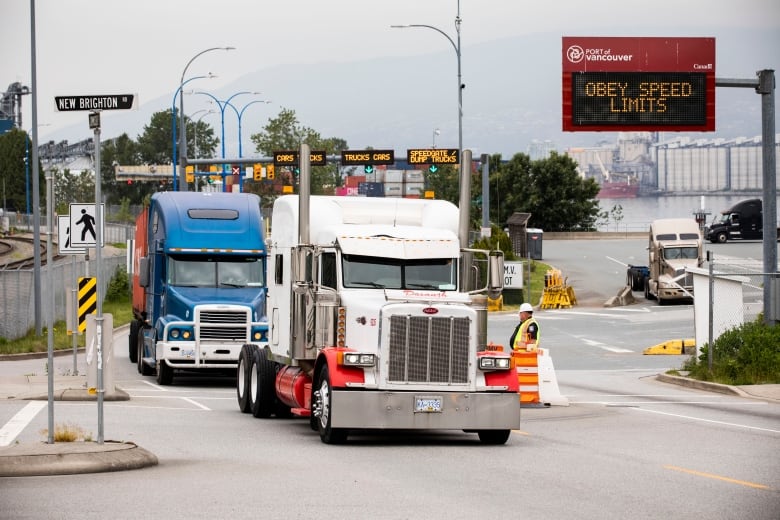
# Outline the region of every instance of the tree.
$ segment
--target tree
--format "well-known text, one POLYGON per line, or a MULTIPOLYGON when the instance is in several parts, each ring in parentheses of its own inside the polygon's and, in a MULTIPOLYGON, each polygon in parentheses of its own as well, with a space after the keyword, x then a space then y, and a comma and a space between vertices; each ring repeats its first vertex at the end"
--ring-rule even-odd
POLYGON ((172 163, 173 145, 172 122, 172 110, 169 109, 164 111, 154 113, 149 124, 144 126, 143 133, 139 135, 137 141, 139 149, 138 150, 142 164, 149 164, 160 165, 172 163))
POLYGON ((495 201, 497 221, 504 222, 515 212, 532 213, 530 223, 534 226, 548 231, 593 230, 596 220, 599 216, 599 204, 595 198, 599 190, 598 184, 592 179, 583 179, 576 173, 576 164, 570 157, 553 152, 548 158, 532 161, 526 154, 518 153, 507 163, 499 164, 495 174, 491 174, 491 198, 491 202, 495 201))
MULTIPOLYGON (((33 186, 32 177, 33 173, 32 162, 27 169, 25 160, 32 161, 32 143, 25 131, 14 129, 0 135, 0 197, 4 197, 0 202, 0 206, 5 205, 5 209, 23 213, 27 211, 28 183, 29 178, 29 199, 31 205, 33 200, 32 192, 33 186)), ((39 161, 39 193, 41 206, 45 207, 45 173, 39 161)), ((32 206, 29 211, 33 211, 32 206)))
MULTIPOLYGON (((309 145, 312 151, 324 150, 328 155, 338 153, 348 148, 346 140, 339 138, 324 138, 317 132, 300 124, 294 111, 283 107, 279 114, 276 118, 271 119, 261 132, 249 136, 255 147, 255 151, 263 155, 273 155, 273 151, 288 150, 298 150, 302 142, 309 145)), ((329 164, 325 166, 318 166, 312 167, 311 194, 333 194, 335 188, 341 185, 341 180, 337 164, 329 164)), ((256 193, 262 195, 264 205, 268 204, 273 196, 273 188, 266 185, 254 188, 256 193)), ((277 171, 277 176, 285 176, 284 172, 277 171)), ((294 174, 290 180, 297 183, 294 174)))

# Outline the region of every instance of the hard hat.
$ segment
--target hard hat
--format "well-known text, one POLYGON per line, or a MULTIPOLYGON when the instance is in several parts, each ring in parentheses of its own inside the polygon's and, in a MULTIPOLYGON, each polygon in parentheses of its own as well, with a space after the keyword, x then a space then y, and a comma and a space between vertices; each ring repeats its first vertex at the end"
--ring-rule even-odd
POLYGON ((519 310, 521 312, 527 312, 532 313, 534 310, 532 306, 528 303, 522 303, 519 310))

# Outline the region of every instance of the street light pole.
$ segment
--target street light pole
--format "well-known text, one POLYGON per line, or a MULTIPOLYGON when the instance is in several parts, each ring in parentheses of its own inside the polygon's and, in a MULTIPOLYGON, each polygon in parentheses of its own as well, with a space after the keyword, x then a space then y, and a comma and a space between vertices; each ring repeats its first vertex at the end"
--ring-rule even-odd
MULTIPOLYGON (((196 76, 183 81, 174 94, 172 102, 172 167, 173 173, 172 177, 173 187, 173 191, 177 191, 178 187, 176 170, 177 164, 177 151, 176 112, 175 113, 176 105, 176 98, 179 93, 186 84, 197 79, 211 78, 216 77, 210 73, 205 76, 196 76)), ((181 173, 185 173, 183 169, 181 173)), ((186 185, 186 179, 184 184, 186 185)))
MULTIPOLYGON (((260 92, 242 91, 235 93, 225 100, 220 100, 210 93, 202 91, 195 91, 194 94, 199 94, 208 96, 219 106, 221 117, 221 143, 222 159, 225 160, 225 133, 224 114, 226 106, 230 106, 236 111, 235 107, 230 102, 231 100, 239 95, 248 94, 260 94, 260 92)), ((227 166, 224 162, 222 166, 223 191, 226 189, 225 180, 227 166)))
POLYGON ((457 35, 457 43, 446 33, 440 29, 434 26, 422 24, 392 25, 389 27, 398 29, 409 28, 426 28, 434 30, 445 37, 451 44, 456 54, 457 60, 457 79, 458 101, 458 124, 459 156, 462 157, 463 151, 463 144, 462 125, 463 111, 462 107, 463 103, 463 95, 462 91, 465 86, 462 82, 461 55, 461 45, 460 30, 462 21, 460 15, 460 0, 457 1, 457 14, 455 20, 455 27, 457 35))
MULTIPOLYGON (((186 122, 184 117, 183 94, 180 100, 180 117, 181 119, 179 141, 180 139, 180 171, 184 174, 186 166, 187 147, 186 132, 186 122)), ((181 76, 180 83, 180 90, 186 81, 184 79, 188 68, 193 61, 200 56, 206 53, 217 50, 223 50, 227 51, 236 49, 233 47, 213 47, 204 50, 192 57, 186 65, 181 76)), ((185 181, 182 185, 182 191, 187 191, 186 176, 185 181)), ((176 190, 176 184, 174 179, 174 190, 176 190)))
POLYGON ((236 113, 238 120, 238 142, 239 146, 238 150, 239 158, 243 158, 242 151, 242 118, 245 110, 251 105, 261 103, 265 104, 269 104, 272 102, 269 100, 254 100, 244 105, 240 111, 231 103, 227 103, 236 113))

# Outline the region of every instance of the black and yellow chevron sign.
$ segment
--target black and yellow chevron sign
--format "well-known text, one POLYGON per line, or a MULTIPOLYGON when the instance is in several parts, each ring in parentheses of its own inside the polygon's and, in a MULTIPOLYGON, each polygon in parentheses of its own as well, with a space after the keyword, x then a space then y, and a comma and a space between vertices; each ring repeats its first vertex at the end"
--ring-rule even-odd
POLYGON ((80 277, 78 280, 78 332, 83 333, 86 329, 86 314, 96 314, 97 294, 96 278, 92 277, 80 277))

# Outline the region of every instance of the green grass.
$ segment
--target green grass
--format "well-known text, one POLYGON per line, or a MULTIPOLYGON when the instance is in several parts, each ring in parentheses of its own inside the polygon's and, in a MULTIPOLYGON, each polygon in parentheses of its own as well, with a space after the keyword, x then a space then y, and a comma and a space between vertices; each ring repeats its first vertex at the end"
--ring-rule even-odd
MULTIPOLYGON (((0 355, 41 352, 48 352, 48 330, 44 327, 41 336, 36 336, 34 330, 29 331, 26 336, 13 340, 0 339, 0 355)), ((103 303, 102 314, 112 314, 114 328, 129 323, 132 318, 132 311, 129 296, 127 298, 103 303)), ((62 350, 73 349, 72 336, 67 334, 66 321, 59 321, 54 324, 53 345, 54 350, 62 350)), ((82 348, 85 344, 85 334, 77 336, 77 346, 82 348)))

